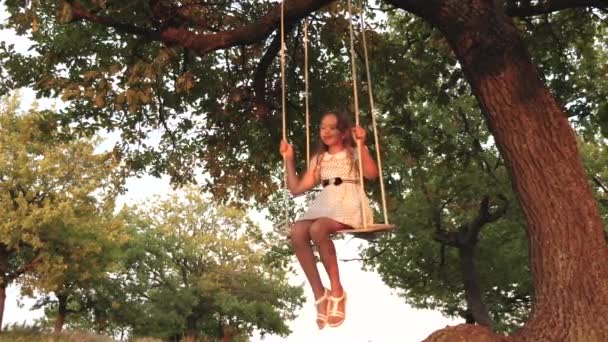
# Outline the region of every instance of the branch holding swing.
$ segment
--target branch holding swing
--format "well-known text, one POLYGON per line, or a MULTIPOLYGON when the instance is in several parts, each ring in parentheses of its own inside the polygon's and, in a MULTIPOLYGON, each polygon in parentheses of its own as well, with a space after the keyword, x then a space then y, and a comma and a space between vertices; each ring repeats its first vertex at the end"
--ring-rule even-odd
MULTIPOLYGON (((279 28, 281 17, 281 5, 277 4, 258 20, 234 29, 214 33, 202 34, 194 32, 187 28, 169 26, 161 28, 157 31, 143 29, 133 25, 119 22, 110 17, 97 15, 86 9, 79 0, 71 3, 72 15, 72 21, 85 20, 117 29, 121 32, 147 36, 154 40, 161 41, 170 45, 178 45, 192 50, 201 56, 213 51, 241 45, 250 45, 264 40, 279 28)), ((329 0, 299 0, 297 1, 286 1, 284 15, 286 23, 294 23, 333 1, 329 0)), ((191 25, 196 23, 192 20, 188 20, 191 25)))
MULTIPOLYGON (((281 44, 281 40, 280 33, 277 33, 265 53, 260 60, 256 68, 253 81, 254 85, 254 91, 255 97, 254 101, 255 107, 255 115, 259 118, 265 116, 268 112, 270 108, 266 98, 266 81, 267 71, 269 67, 273 62, 280 50, 281 44)), ((285 26, 286 33, 291 32, 296 24, 290 23, 285 26)))
POLYGON ((71 18, 70 22, 74 22, 84 20, 104 26, 113 28, 120 32, 125 33, 148 37, 152 40, 159 40, 160 36, 158 31, 150 30, 138 27, 137 26, 117 21, 111 17, 103 16, 98 15, 90 11, 79 1, 70 1, 71 9, 71 18))

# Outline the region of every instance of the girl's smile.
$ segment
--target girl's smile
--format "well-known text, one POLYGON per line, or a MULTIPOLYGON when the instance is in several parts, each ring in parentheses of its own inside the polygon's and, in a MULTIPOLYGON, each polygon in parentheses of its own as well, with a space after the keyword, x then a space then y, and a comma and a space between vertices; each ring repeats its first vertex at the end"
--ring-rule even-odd
POLYGON ((339 131, 338 124, 338 119, 334 114, 330 114, 323 117, 320 128, 320 134, 322 142, 329 148, 334 147, 342 148, 343 140, 343 133, 339 131))

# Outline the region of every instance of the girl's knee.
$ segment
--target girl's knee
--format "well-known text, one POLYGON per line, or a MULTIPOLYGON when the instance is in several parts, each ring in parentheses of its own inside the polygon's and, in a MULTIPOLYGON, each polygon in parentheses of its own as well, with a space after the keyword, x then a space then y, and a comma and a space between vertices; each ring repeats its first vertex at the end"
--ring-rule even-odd
POLYGON ((330 230, 327 224, 322 220, 319 220, 314 222, 311 226, 310 231, 310 236, 312 240, 316 242, 324 239, 329 238, 330 232, 330 230))
POLYGON ((302 246, 310 245, 310 237, 309 232, 306 226, 296 223, 291 227, 291 231, 290 238, 292 246, 295 248, 302 246))

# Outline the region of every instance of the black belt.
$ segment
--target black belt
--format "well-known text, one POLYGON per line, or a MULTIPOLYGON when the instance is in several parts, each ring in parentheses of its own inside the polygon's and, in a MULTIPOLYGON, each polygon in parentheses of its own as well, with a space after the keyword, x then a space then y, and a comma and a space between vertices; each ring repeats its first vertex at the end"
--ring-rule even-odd
POLYGON ((356 180, 351 180, 343 179, 339 177, 334 177, 336 178, 324 179, 322 181, 322 186, 325 187, 331 184, 329 183, 333 181, 333 185, 337 186, 343 183, 352 183, 356 184, 359 182, 356 180))

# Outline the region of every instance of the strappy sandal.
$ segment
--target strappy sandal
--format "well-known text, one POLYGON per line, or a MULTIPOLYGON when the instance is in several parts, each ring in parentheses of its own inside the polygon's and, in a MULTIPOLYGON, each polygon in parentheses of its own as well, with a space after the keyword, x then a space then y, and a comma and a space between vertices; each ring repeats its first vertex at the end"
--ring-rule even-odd
POLYGON ((327 317, 328 319, 333 317, 341 319, 338 321, 333 323, 328 321, 328 325, 331 327, 338 327, 344 322, 345 318, 346 301, 347 297, 346 296, 346 292, 343 291, 342 297, 338 297, 330 296, 328 299, 329 308, 327 317), (339 311, 339 303, 344 300, 344 309, 339 311))
POLYGON ((323 296, 322 296, 315 301, 315 307, 317 310, 317 314, 316 321, 319 328, 319 329, 323 329, 327 323, 328 319, 327 310, 327 304, 325 314, 320 313, 318 310, 318 306, 324 302, 322 301, 327 301, 330 299, 329 292, 325 287, 323 296))

